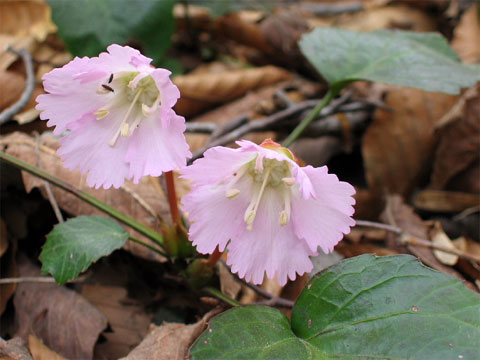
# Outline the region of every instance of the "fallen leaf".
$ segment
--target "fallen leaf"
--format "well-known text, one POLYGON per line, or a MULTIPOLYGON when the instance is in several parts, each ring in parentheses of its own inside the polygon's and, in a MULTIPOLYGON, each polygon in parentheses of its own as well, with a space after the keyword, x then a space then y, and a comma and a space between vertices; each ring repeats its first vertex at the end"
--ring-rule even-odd
POLYGON ((112 331, 102 333, 107 340, 95 347, 95 358, 102 358, 117 359, 126 355, 137 345, 142 341, 148 331, 152 316, 147 315, 143 307, 132 299, 128 297, 126 289, 122 287, 101 285, 96 284, 94 285, 83 285, 81 294, 105 315, 112 331))
MULTIPOLYGON (((387 197, 387 203, 384 211, 381 216, 381 219, 386 223, 400 228, 406 233, 417 238, 424 239, 428 239, 428 227, 417 214, 415 214, 412 208, 405 204, 401 196, 397 195, 392 195, 387 197)), ((410 252, 416 256, 427 265, 435 269, 462 279, 464 278, 456 271, 450 267, 442 264, 435 257, 431 249, 423 247, 408 245, 407 247, 410 252)), ((389 233, 391 248, 401 250, 398 246, 398 240, 396 234, 389 233)))
POLYGON ((29 349, 31 353, 34 360, 65 360, 67 359, 58 354, 50 349, 39 339, 35 335, 30 334, 28 338, 29 349))
POLYGON ((472 207, 478 206, 480 203, 480 195, 476 194, 446 191, 430 190, 423 190, 416 194, 413 199, 413 203, 416 209, 435 212, 459 212, 472 207))
MULTIPOLYGON (((22 283, 18 285, 14 300, 14 304, 16 312, 16 321, 18 327, 16 335, 26 339, 32 333, 38 337, 51 349, 67 358, 76 359, 93 359, 93 349, 100 333, 107 327, 107 319, 82 296, 73 291, 55 284, 31 283, 22 283)), ((40 270, 24 257, 18 261, 19 277, 40 275, 40 270)))
POLYGON ((33 359, 26 346, 25 342, 22 338, 16 337, 12 339, 7 341, 0 338, 0 359, 3 360, 33 360, 33 359))
POLYGON ((464 63, 480 63, 480 8, 478 3, 473 3, 467 11, 463 14, 459 24, 455 27, 452 43, 452 48, 457 52, 464 63))
POLYGON ((25 37, 32 36, 38 41, 43 41, 48 34, 55 32, 57 28, 51 20, 51 13, 50 8, 43 0, 26 0, 22 1, 0 1, 0 33, 14 35, 20 37, 25 37))
POLYGON ((221 292, 231 298, 236 299, 242 288, 242 285, 231 272, 225 264, 220 261, 217 265, 220 287, 221 292))
MULTIPOLYGON (((90 188, 86 183, 86 176, 81 174, 77 171, 72 172, 64 167, 60 157, 54 152, 58 146, 58 139, 47 134, 37 141, 30 136, 20 133, 14 133, 2 138, 0 144, 6 148, 6 152, 42 169, 67 182, 79 189, 85 191, 112 206, 118 210, 131 216, 141 223, 159 231, 159 222, 157 215, 167 220, 169 213, 166 199, 156 179, 145 177, 138 185, 128 182, 119 189, 111 189, 107 190, 90 188)), ((53 194, 60 208, 72 215, 105 215, 104 213, 63 190, 52 185, 53 194)), ((163 261, 166 260, 156 253, 138 244, 128 241, 124 248, 136 255, 150 260, 163 261)), ((44 186, 44 181, 23 172, 23 179, 27 193, 37 186, 45 195, 44 186)), ((150 240, 132 230, 127 228, 135 238, 140 239, 148 243, 153 244, 150 240)))
MULTIPOLYGON (((15 256, 16 258, 16 241, 11 247, 9 244, 6 227, 2 217, 0 224, 0 244, 1 248, 0 255, 1 259, 0 266, 0 272, 3 278, 11 278, 16 277, 17 273, 15 256)), ((8 283, 6 284, 0 284, 0 315, 3 314, 11 297, 13 296, 16 290, 16 283, 8 283)))
POLYGON ((433 189, 446 189, 453 178, 469 167, 479 163, 480 155, 480 85, 475 88, 468 89, 462 96, 455 105, 441 120, 441 126, 438 130, 439 143, 436 149, 433 170, 430 187, 433 189))
POLYGON ((214 309, 206 314, 201 320, 194 324, 190 325, 171 323, 165 323, 160 326, 152 326, 151 330, 145 339, 131 352, 122 360, 185 360, 190 346, 196 339, 207 327, 207 323, 210 319, 221 311, 220 309, 214 309))
POLYGON ((377 256, 386 256, 397 255, 398 253, 397 251, 393 250, 387 248, 372 244, 364 243, 348 244, 341 242, 337 245, 336 250, 345 257, 348 258, 364 254, 373 254, 377 256))
MULTIPOLYGON (((435 222, 434 227, 430 232, 430 236, 432 240, 432 243, 440 247, 451 249, 456 249, 456 248, 452 241, 443 230, 439 222, 435 222)), ((453 254, 441 251, 434 249, 433 252, 434 255, 442 264, 452 266, 457 263, 459 258, 458 255, 453 254)))
POLYGON ((362 152, 365 165, 366 177, 370 190, 382 196, 386 193, 395 193, 407 196, 419 182, 424 175, 429 166, 435 143, 434 129, 435 125, 445 112, 454 104, 457 97, 438 93, 431 93, 409 88, 402 88, 390 86, 386 99, 386 105, 392 108, 392 111, 378 110, 375 115, 374 120, 365 133, 362 144, 362 152))
POLYGON ((10 71, 0 71, 0 81, 2 85, 2 91, 0 91, 0 111, 8 107, 17 101, 21 95, 23 91, 25 82, 25 78, 20 74, 16 72, 10 71))
POLYGON ((291 74, 283 69, 273 66, 266 66, 257 68, 236 70, 219 73, 212 73, 190 74, 173 78, 173 82, 177 85, 182 95, 175 107, 176 112, 181 115, 187 117, 191 116, 216 105, 227 102, 243 95, 249 91, 282 81, 291 78, 291 74))

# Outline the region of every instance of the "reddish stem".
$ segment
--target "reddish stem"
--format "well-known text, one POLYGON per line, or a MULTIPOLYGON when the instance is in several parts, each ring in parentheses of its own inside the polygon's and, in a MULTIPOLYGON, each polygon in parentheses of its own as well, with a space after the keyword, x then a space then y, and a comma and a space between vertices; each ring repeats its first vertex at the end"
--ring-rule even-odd
POLYGON ((174 181, 173 171, 169 171, 164 173, 166 181, 167 193, 168 200, 172 219, 174 226, 178 226, 181 225, 181 220, 179 211, 178 206, 176 193, 174 181))
POLYGON ((223 253, 219 251, 218 245, 212 254, 211 254, 206 263, 207 266, 209 266, 213 268, 218 261, 221 257, 223 253))

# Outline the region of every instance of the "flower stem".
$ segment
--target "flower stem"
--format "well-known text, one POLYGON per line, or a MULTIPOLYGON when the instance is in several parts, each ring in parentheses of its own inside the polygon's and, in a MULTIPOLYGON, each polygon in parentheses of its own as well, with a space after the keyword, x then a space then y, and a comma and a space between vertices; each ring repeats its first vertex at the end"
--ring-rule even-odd
POLYGON ((307 117, 300 122, 295 129, 294 129, 283 143, 283 146, 288 147, 292 145, 303 132, 320 113, 322 109, 328 105, 335 97, 341 89, 337 88, 330 88, 326 95, 324 97, 322 101, 309 113, 307 117))
POLYGON ((138 239, 131 237, 129 237, 128 240, 139 244, 157 253, 162 256, 167 257, 169 256, 164 252, 157 248, 153 246, 138 239))
POLYGON ((181 225, 181 220, 179 211, 178 207, 177 198, 174 180, 173 171, 164 172, 166 183, 168 200, 171 214, 172 221, 175 227, 181 225))
POLYGON ((152 240, 163 248, 163 239, 161 235, 148 227, 138 222, 134 219, 117 210, 93 196, 85 192, 74 187, 68 183, 54 176, 49 173, 4 152, 0 150, 0 159, 10 164, 35 176, 47 181, 64 190, 109 215, 117 220, 133 229, 152 240))
POLYGON ((203 289, 204 291, 209 293, 214 296, 228 304, 229 304, 234 307, 242 306, 240 305, 242 304, 224 294, 220 291, 212 287, 207 287, 203 289))
POLYGON ((220 251, 219 250, 218 245, 212 254, 211 254, 206 263, 206 265, 212 268, 213 268, 218 261, 221 257, 223 253, 220 251))

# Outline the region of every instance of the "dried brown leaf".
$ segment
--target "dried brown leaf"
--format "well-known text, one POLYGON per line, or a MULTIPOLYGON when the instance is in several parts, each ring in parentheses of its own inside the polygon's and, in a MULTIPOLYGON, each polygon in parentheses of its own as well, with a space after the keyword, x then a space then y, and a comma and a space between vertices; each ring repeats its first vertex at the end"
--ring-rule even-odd
POLYGON ((454 31, 454 36, 452 42, 452 47, 459 55, 465 63, 480 63, 480 5, 474 3, 462 16, 460 23, 457 26, 454 31))
POLYGON ((26 37, 31 36, 39 41, 43 41, 47 35, 56 31, 56 27, 51 20, 51 11, 49 6, 42 0, 26 0, 22 1, 0 1, 0 33, 12 35, 19 37, 26 37))
MULTIPOLYGON (((422 239, 428 239, 428 227, 417 214, 415 214, 412 208, 403 202, 402 196, 396 195, 387 196, 387 204, 381 217, 384 222, 400 228, 406 233, 412 236, 422 239)), ((457 277, 463 279, 459 273, 450 267, 444 265, 437 260, 433 254, 432 250, 428 248, 409 245, 407 247, 410 252, 416 256, 427 265, 435 269, 457 277)), ((395 238, 392 242, 394 249, 398 241, 395 234, 387 234, 390 236, 395 238)))
MULTIPOLYGON (((16 244, 11 244, 15 246, 10 246, 7 235, 7 232, 4 220, 1 218, 0 227, 0 245, 1 249, 0 254, 1 259, 0 264, 0 273, 5 279, 5 277, 9 278, 16 277, 17 273, 15 255, 16 257, 16 244)), ((4 313, 8 302, 15 292, 16 288, 16 283, 9 283, 5 284, 0 284, 0 315, 4 313)))
POLYGON ((442 126, 438 131, 439 142, 436 150, 432 177, 430 187, 433 189, 446 189, 453 178, 460 173, 472 165, 478 164, 480 156, 480 86, 466 91, 451 110, 445 116, 441 121, 442 126))
MULTIPOLYGON (((55 284, 33 283, 20 283, 14 298, 16 314, 16 322, 18 326, 16 335, 26 339, 31 334, 37 335, 50 349, 68 358, 77 359, 93 359, 93 348, 100 333, 107 327, 107 319, 83 297, 77 293, 64 287, 60 287, 55 284)), ((19 276, 39 276, 41 271, 24 257, 19 260, 19 276)))
POLYGON ((22 93, 24 88, 25 82, 25 78, 20 74, 16 72, 10 71, 0 71, 0 82, 2 85, 2 89, 0 92, 0 111, 6 108, 15 103, 22 93))
MULTIPOLYGON (((8 153, 42 169, 109 204, 118 210, 134 218, 141 223, 159 231, 159 223, 157 215, 168 219, 168 206, 164 195, 156 179, 150 178, 144 178, 137 186, 129 182, 119 189, 95 189, 88 187, 85 180, 86 176, 81 174, 77 171, 72 172, 63 167, 61 159, 55 152, 59 140, 50 135, 43 136, 37 140, 27 135, 20 133, 14 133, 2 138, 1 143, 8 153)), ((85 203, 76 197, 52 185, 54 196, 60 208, 72 215, 105 215, 97 209, 85 203)), ((136 255, 151 260, 164 261, 163 257, 152 251, 136 243, 127 242, 124 248, 136 255)), ((42 192, 44 188, 44 181, 23 172, 23 179, 27 192, 38 186, 42 192)), ((151 243, 149 239, 127 228, 135 238, 151 243)))
MULTIPOLYGON (((430 233, 431 239, 432 239, 432 243, 440 247, 451 249, 455 249, 456 248, 453 242, 443 230, 443 229, 439 222, 435 222, 434 226, 430 233)), ((457 263, 459 258, 458 255, 448 253, 434 249, 433 252, 434 255, 442 264, 452 266, 457 263)))
POLYGON ((480 195, 476 194, 464 193, 447 191, 429 190, 425 190, 416 194, 413 201, 415 208, 428 211, 437 212, 459 212, 472 207, 478 206, 480 203, 480 195))
POLYGON ((372 123, 363 138, 362 151, 365 164, 366 177, 370 190, 378 194, 393 193, 408 195, 418 183, 430 163, 435 143, 434 129, 435 125, 456 100, 455 96, 437 93, 430 93, 415 89, 392 87, 388 87, 391 89, 386 98, 386 105, 392 108, 392 111, 378 110, 372 123))
POLYGON ((166 323, 160 326, 152 326, 151 331, 143 341, 126 357, 122 360, 185 360, 190 346, 201 333, 206 329, 208 321, 221 311, 218 309, 214 309, 206 314, 201 320, 194 324, 190 325, 171 323, 166 323))
POLYGON ((28 338, 29 349, 32 355, 34 360, 66 360, 66 358, 58 354, 52 350, 47 347, 42 341, 35 336, 30 334, 28 338))
POLYGON ((245 94, 249 91, 256 89, 288 79, 292 76, 290 73, 280 68, 272 66, 259 67, 259 68, 235 70, 222 73, 204 73, 178 76, 173 79, 174 83, 178 86, 182 96, 175 106, 175 110, 181 115, 188 117, 208 108, 234 99, 245 94))
POLYGON ((143 307, 127 296, 127 291, 124 287, 96 285, 84 285, 82 289, 82 295, 105 315, 111 328, 112 332, 105 332, 103 335, 107 340, 95 347, 95 357, 100 358, 117 359, 127 355, 134 347, 140 343, 147 333, 151 320, 151 316, 147 315, 143 307))

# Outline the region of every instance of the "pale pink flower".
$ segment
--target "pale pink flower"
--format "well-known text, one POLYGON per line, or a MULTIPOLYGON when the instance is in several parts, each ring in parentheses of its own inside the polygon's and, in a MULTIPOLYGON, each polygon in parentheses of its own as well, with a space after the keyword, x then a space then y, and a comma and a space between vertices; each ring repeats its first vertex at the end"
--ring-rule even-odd
POLYGON ((78 167, 83 174, 88 172, 87 183, 91 186, 108 188, 112 186, 118 189, 124 182, 125 178, 132 179, 137 184, 144 175, 160 176, 163 172, 172 170, 185 165, 187 157, 191 156, 184 134, 185 126, 184 118, 177 115, 172 109, 180 95, 178 89, 169 78, 171 71, 152 67, 149 59, 133 48, 113 44, 109 46, 106 52, 92 58, 76 58, 61 68, 55 69, 44 75, 43 82, 46 93, 37 97, 37 109, 42 111, 40 118, 48 121, 48 126, 55 126, 54 134, 59 135, 68 130, 68 134, 61 139, 61 145, 58 151, 62 156, 65 166, 72 170, 78 167))
POLYGON ((317 255, 318 246, 326 253, 330 252, 355 223, 351 217, 354 212, 354 188, 348 183, 339 181, 335 175, 328 174, 326 166, 315 168, 311 166, 300 167, 292 153, 269 139, 259 146, 249 141, 237 141, 239 149, 215 147, 206 151, 203 158, 198 160, 192 165, 181 170, 182 177, 192 181, 192 191, 182 198, 183 207, 192 223, 189 232, 190 238, 200 253, 211 254, 218 245, 221 252, 228 246, 227 262, 240 277, 257 284, 262 283, 265 272, 268 278, 276 278, 280 285, 284 285, 288 278, 292 280, 298 275, 311 271, 313 267, 310 256, 317 255))

